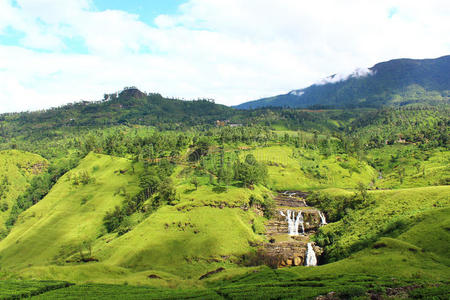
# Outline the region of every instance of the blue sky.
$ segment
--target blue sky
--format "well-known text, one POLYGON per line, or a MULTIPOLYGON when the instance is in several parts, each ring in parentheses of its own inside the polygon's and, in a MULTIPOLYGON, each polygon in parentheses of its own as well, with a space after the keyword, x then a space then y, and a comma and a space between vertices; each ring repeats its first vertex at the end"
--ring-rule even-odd
POLYGON ((140 20, 150 25, 154 25, 154 20, 158 15, 165 14, 176 14, 178 10, 179 5, 187 1, 181 0, 94 0, 93 2, 95 7, 99 10, 106 10, 108 9, 125 11, 129 13, 139 15, 140 20))
MULTIPOLYGON (((137 15, 140 21, 149 25, 150 26, 156 26, 154 19, 160 15, 175 15, 179 12, 178 9, 181 4, 186 3, 186 0, 166 0, 162 1, 148 0, 149 1, 141 0, 91 0, 91 9, 94 11, 98 11, 113 10, 127 12, 127 13, 137 15)), ((12 27, 6 27, 0 35, 0 44, 5 45, 13 45, 20 46, 25 33, 12 27)), ((71 38, 65 38, 64 43, 66 47, 62 52, 67 53, 74 53, 87 54, 89 51, 85 45, 83 39, 79 37, 75 37, 71 38)), ((20 7, 20 3, 15 0, 10 3, 15 7, 20 7)), ((42 49, 34 48, 34 50, 42 51, 42 49)), ((34 47, 25 47, 29 49, 34 47)))
POLYGON ((42 109, 82 100, 99 100, 106 93, 118 91, 125 86, 136 86, 144 91, 160 93, 165 96, 187 99, 212 98, 217 102, 230 105, 287 92, 320 82, 330 74, 341 73, 337 78, 345 78, 357 68, 364 74, 366 69, 379 62, 401 57, 420 58, 432 58, 450 54, 450 5, 448 0, 378 0, 339 1, 331 0, 308 1, 288 0, 170 0, 158 1, 130 0, 0 0, 0 109, 0 113, 5 112, 42 109))

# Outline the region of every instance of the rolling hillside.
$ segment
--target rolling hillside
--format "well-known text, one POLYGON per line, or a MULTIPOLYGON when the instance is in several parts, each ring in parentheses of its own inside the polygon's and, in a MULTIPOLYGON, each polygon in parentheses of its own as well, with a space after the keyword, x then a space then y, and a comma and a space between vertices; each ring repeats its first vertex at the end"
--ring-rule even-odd
POLYGON ((15 150, 6 150, 4 151, 0 151, 0 232, 0 236, 6 235, 5 228, 5 222, 8 218, 17 199, 26 189, 30 184, 31 177, 46 171, 48 164, 47 160, 36 154, 15 150))
POLYGON ((448 106, 408 106, 378 109, 371 108, 316 110, 271 108, 251 110, 236 110, 205 101, 185 102, 142 93, 132 87, 117 95, 108 95, 103 102, 74 104, 47 111, 2 115, 0 122, 0 149, 10 149, 0 152, 0 221, 4 229, 0 238, 0 298, 35 296, 45 299, 72 298, 100 299, 131 298, 181 299, 185 298, 216 299, 254 298, 265 299, 295 298, 309 299, 330 293, 340 299, 394 297, 424 298, 449 294, 448 225, 450 166, 448 106), (306 266, 310 248, 319 264, 306 266), (289 218, 294 210, 297 219, 289 218), (297 234, 291 231, 297 225, 297 234))
POLYGON ((46 197, 20 215, 9 235, 0 242, 0 264, 4 272, 19 272, 27 277, 63 278, 70 281, 85 282, 86 279, 99 282, 120 282, 129 277, 135 282, 142 280, 147 281, 148 272, 156 274, 161 280, 156 281, 159 285, 167 282, 197 278, 212 268, 227 265, 234 267, 232 261, 252 250, 251 244, 261 240, 253 231, 252 224, 256 217, 252 212, 246 212, 235 206, 248 203, 249 195, 260 193, 258 189, 252 192, 242 189, 235 188, 217 195, 217 202, 207 194, 212 192, 204 186, 193 192, 190 185, 182 185, 187 180, 181 177, 177 180, 181 201, 178 205, 161 207, 150 215, 138 211, 131 216, 131 231, 120 234, 107 233, 102 223, 106 212, 119 205, 125 198, 124 190, 129 194, 136 194, 143 167, 138 164, 133 167, 130 160, 110 156, 91 153, 80 162, 79 166, 61 177, 46 197), (74 179, 85 171, 89 173, 90 181, 84 184, 75 184, 74 179), (225 207, 218 208, 224 197, 228 199, 225 207), (82 253, 89 257, 89 261, 83 262, 82 253))
POLYGON ((397 59, 379 63, 366 70, 357 70, 352 74, 344 76, 336 74, 324 79, 318 83, 302 89, 294 90, 289 93, 243 103, 234 107, 240 109, 252 109, 263 107, 322 108, 351 108, 362 107, 379 108, 385 106, 401 106, 411 104, 427 104, 434 105, 450 103, 450 55, 434 59, 397 59))

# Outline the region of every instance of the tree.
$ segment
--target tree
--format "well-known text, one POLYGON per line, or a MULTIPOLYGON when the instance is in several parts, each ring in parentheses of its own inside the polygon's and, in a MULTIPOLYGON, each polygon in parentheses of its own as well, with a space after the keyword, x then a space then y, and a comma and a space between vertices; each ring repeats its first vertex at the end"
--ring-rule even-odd
POLYGON ((122 222, 124 217, 125 217, 125 213, 123 212, 119 206, 115 206, 115 209, 111 211, 107 212, 103 219, 103 223, 108 232, 112 232, 119 227, 122 222))
POLYGON ((92 181, 93 180, 90 176, 88 172, 86 170, 82 170, 79 176, 81 184, 85 185, 92 181))
POLYGON ((0 211, 4 212, 8 210, 9 206, 7 202, 2 202, 0 205, 0 211))
POLYGON ((222 182, 227 186, 229 185, 233 178, 233 169, 230 163, 226 163, 220 171, 220 177, 222 182))
POLYGON ((156 157, 154 149, 153 144, 148 144, 150 145, 146 145, 143 149, 143 154, 142 152, 143 158, 144 160, 148 162, 149 161, 153 161, 156 157))
POLYGON ((209 139, 207 137, 203 137, 199 139, 198 139, 194 145, 196 149, 189 155, 189 161, 198 161, 199 159, 207 154, 208 154, 210 143, 209 139))
POLYGON ((245 157, 245 161, 241 163, 241 162, 237 161, 234 168, 235 172, 235 179, 242 181, 243 185, 247 187, 250 187, 255 184, 262 183, 266 180, 267 176, 267 167, 263 164, 257 162, 255 157, 251 154, 249 154, 245 157))
POLYGON ((195 187, 195 190, 199 189, 198 188, 199 182, 197 177, 195 175, 191 180, 191 185, 192 183, 195 187))
POLYGON ((86 239, 88 240, 83 240, 80 244, 78 248, 79 248, 79 252, 81 260, 83 261, 87 261, 91 259, 92 259, 92 247, 93 241, 90 239, 86 239), (87 258, 85 255, 85 251, 89 252, 88 253, 87 258))
POLYGON ((361 182, 359 182, 357 186, 357 189, 364 203, 368 199, 368 195, 367 186, 361 182))
POLYGON ((403 180, 405 175, 405 168, 403 167, 398 167, 396 171, 397 171, 398 176, 400 184, 403 184, 403 180))
POLYGON ((157 167, 157 173, 161 180, 168 177, 172 174, 175 166, 166 159, 161 159, 157 167))
POLYGON ((156 192, 160 184, 161 180, 154 170, 149 170, 148 172, 143 175, 140 179, 140 183, 139 184, 140 188, 142 188, 145 195, 146 200, 147 199, 153 194, 156 192))
POLYGON ((176 190, 173 183, 172 179, 168 178, 165 178, 161 183, 158 188, 158 197, 156 197, 154 203, 154 207, 157 207, 165 203, 172 204, 176 199, 176 190))

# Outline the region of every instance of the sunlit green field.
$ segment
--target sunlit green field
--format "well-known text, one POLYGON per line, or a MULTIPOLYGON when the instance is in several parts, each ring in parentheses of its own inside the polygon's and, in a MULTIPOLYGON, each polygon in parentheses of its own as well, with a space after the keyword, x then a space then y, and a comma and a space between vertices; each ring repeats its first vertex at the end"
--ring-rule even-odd
MULTIPOLYGON (((429 152, 426 159, 414 156, 415 148, 396 145, 367 153, 367 162, 346 154, 325 155, 317 149, 296 148, 291 145, 273 145, 266 147, 251 147, 240 149, 241 160, 249 153, 268 165, 269 178, 265 185, 256 185, 250 189, 233 182, 219 186, 213 177, 196 172, 195 164, 180 161, 171 177, 176 187, 177 199, 172 205, 165 205, 152 212, 136 212, 130 218, 130 231, 121 234, 106 232, 102 222, 106 212, 121 204, 128 194, 139 191, 139 180, 144 167, 130 159, 91 153, 74 169, 62 176, 45 198, 21 214, 11 232, 0 244, 0 274, 5 292, 4 297, 40 294, 41 299, 122 299, 172 299, 176 298, 221 299, 257 298, 264 299, 291 298, 308 299, 334 291, 341 297, 366 297, 370 294, 385 293, 386 289, 414 285, 420 287, 406 293, 408 297, 421 297, 448 294, 449 272, 449 210, 450 188, 440 184, 448 178, 448 151, 434 150, 429 152), (332 246, 327 246, 328 253, 345 259, 315 267, 296 267, 274 270, 261 266, 248 266, 244 258, 254 252, 256 245, 266 241, 263 225, 266 219, 249 208, 250 197, 261 199, 274 195, 276 190, 320 191, 327 195, 353 197, 360 182, 367 187, 372 201, 367 207, 347 211, 343 219, 322 227, 314 239, 320 244, 332 239, 332 246), (80 250, 86 252, 84 242, 90 242, 93 261, 80 262, 80 250), (74 184, 74 178, 87 171, 91 180, 85 184, 74 184), (225 270, 200 281, 200 276, 219 268, 225 270), (59 280, 76 284, 69 287, 61 286, 59 280), (198 177, 199 187, 192 185, 192 177, 198 177), (58 280, 54 285, 38 280, 58 280), (396 170, 403 165, 406 171, 401 174, 396 170)), ((33 174, 20 171, 22 181, 33 174)), ((30 156, 30 164, 44 159, 30 156)))
POLYGON ((38 155, 16 150, 6 150, 4 151, 0 151, 0 232, 5 230, 5 222, 8 218, 17 197, 28 187, 30 179, 35 175, 45 171, 48 164, 47 160, 38 155))

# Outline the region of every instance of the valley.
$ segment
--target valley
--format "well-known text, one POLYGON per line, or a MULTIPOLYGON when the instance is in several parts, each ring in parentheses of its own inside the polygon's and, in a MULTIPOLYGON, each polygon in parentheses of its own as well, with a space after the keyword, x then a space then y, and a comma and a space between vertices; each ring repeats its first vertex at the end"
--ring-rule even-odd
POLYGON ((209 100, 184 101, 129 88, 94 103, 80 102, 48 110, 0 115, 0 299, 31 297, 46 299, 196 299, 349 299, 422 298, 444 299, 450 293, 449 228, 450 187, 449 108, 445 102, 420 101, 409 104, 350 108, 304 109, 274 107, 240 110, 216 104, 209 100))

